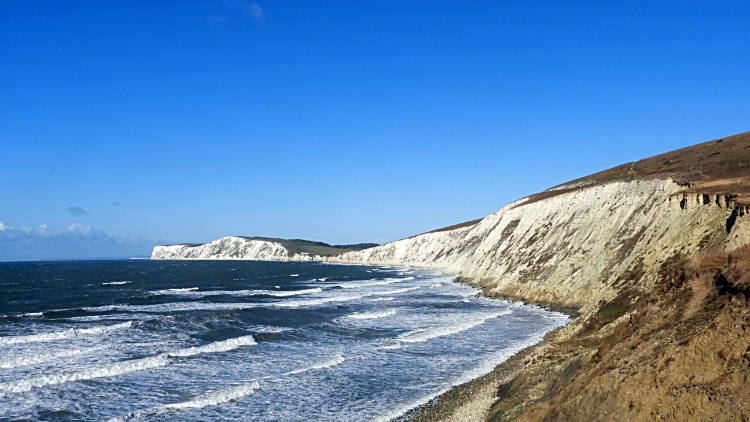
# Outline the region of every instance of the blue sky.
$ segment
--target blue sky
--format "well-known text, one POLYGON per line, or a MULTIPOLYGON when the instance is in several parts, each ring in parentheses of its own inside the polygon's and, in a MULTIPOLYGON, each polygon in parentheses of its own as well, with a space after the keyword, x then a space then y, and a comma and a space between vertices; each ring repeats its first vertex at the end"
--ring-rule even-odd
POLYGON ((1 2, 0 7, 0 189, 0 260, 98 256, 148 255, 155 243, 206 242, 231 234, 319 240, 331 243, 386 242, 486 215, 519 198, 578 177, 669 150, 750 130, 750 2, 666 2, 602 1, 580 2, 406 2, 182 0, 141 2, 1 2))

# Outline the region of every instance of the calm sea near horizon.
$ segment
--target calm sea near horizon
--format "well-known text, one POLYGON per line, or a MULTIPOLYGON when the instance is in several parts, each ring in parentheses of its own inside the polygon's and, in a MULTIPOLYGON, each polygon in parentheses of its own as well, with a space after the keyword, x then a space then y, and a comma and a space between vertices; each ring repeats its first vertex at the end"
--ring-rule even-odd
POLYGON ((0 263, 0 421, 78 421, 139 420, 206 421, 229 420, 256 421, 296 420, 347 421, 386 421, 456 385, 482 375, 520 349, 540 341, 545 333, 569 322, 568 316, 543 309, 479 297, 477 289, 451 282, 454 276, 423 269, 307 263, 245 261, 177 261, 115 260, 0 263))

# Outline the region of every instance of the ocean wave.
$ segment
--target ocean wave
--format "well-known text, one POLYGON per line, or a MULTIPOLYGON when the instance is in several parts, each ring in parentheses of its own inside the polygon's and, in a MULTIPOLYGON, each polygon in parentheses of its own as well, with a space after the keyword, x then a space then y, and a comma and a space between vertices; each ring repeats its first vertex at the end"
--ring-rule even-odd
POLYGON ((256 345, 255 338, 251 335, 240 337, 215 342, 202 346, 192 347, 166 353, 171 357, 186 357, 206 353, 213 353, 229 351, 242 346, 247 346, 256 345))
POLYGON ((510 310, 503 311, 479 316, 453 325, 434 327, 427 329, 419 329, 397 336, 397 341, 405 343, 411 343, 424 342, 436 338, 459 333, 470 329, 482 324, 488 320, 512 313, 510 310))
POLYGON ((206 353, 215 353, 229 351, 239 347, 257 344, 252 336, 245 336, 236 338, 214 342, 203 346, 193 347, 162 353, 149 357, 118 362, 102 367, 90 368, 77 371, 47 375, 29 379, 16 381, 0 384, 0 393, 16 393, 29 391, 34 388, 55 385, 64 383, 123 375, 133 372, 165 366, 170 363, 169 357, 188 357, 206 353))
POLYGON ((418 287, 414 287, 399 289, 387 291, 377 292, 373 292, 374 295, 390 295, 404 293, 420 289, 422 287, 416 286, 418 287))
POLYGON ((164 366, 168 364, 169 360, 167 354, 161 354, 156 356, 114 363, 105 367, 90 368, 79 371, 47 375, 29 379, 16 381, 0 384, 0 393, 13 393, 26 392, 36 388, 55 385, 70 382, 117 376, 133 372, 164 366))
POLYGON ((194 287, 190 288, 178 288, 159 290, 149 292, 150 294, 155 295, 176 295, 191 294, 199 289, 198 287, 194 287))
POLYGON ((119 285, 128 284, 132 282, 130 281, 117 281, 113 282, 105 282, 101 284, 103 285, 119 285))
POLYGON ((221 303, 199 302, 176 302, 174 303, 169 303, 145 305, 108 305, 96 307, 87 307, 82 309, 88 312, 107 312, 112 311, 135 312, 168 313, 166 312, 196 311, 209 311, 240 310, 254 308, 262 305, 254 303, 221 303))
POLYGON ((105 349, 107 347, 91 347, 93 348, 79 349, 75 349, 65 350, 53 353, 42 354, 27 356, 23 356, 10 359, 4 359, 0 360, 0 369, 8 369, 25 366, 33 365, 59 359, 93 352, 105 349))
POLYGON ((18 336, 0 337, 0 345, 11 345, 16 344, 36 342, 55 341, 62 340, 74 337, 90 335, 100 335, 112 331, 128 328, 132 326, 133 322, 129 321, 124 323, 90 328, 73 328, 63 331, 30 335, 18 336))
POLYGON ((345 289, 366 287, 392 284, 412 280, 414 280, 414 277, 407 277, 403 278, 387 278, 382 280, 376 281, 357 282, 336 284, 335 287, 340 287, 345 289))
POLYGON ((367 300, 367 302, 388 301, 391 301, 395 299, 396 298, 390 297, 386 297, 384 298, 376 298, 367 300))
POLYGON ((218 391, 198 397, 192 400, 177 403, 173 403, 131 414, 127 416, 119 417, 108 420, 107 422, 123 422, 128 420, 145 416, 162 414, 170 410, 193 409, 198 409, 210 406, 215 406, 245 397, 260 389, 260 384, 256 382, 251 383, 218 391))
POLYGON ((285 373, 284 375, 291 375, 305 372, 313 370, 329 368, 337 365, 345 361, 345 358, 340 355, 336 355, 335 357, 329 360, 312 364, 312 365, 285 373))
POLYGON ((333 302, 344 302, 356 300, 373 295, 370 293, 364 293, 366 294, 352 295, 343 295, 317 299, 301 300, 274 303, 268 305, 284 308, 295 308, 317 306, 333 302))
MULTIPOLYGON (((168 312, 191 311, 208 311, 241 310, 262 307, 296 308, 320 305, 333 302, 343 302, 355 300, 371 296, 394 295, 420 289, 420 286, 384 291, 375 291, 346 295, 341 295, 312 299, 295 300, 265 303, 222 303, 200 302, 181 302, 145 305, 111 305, 83 308, 88 312, 103 312, 114 311, 137 312, 168 312)), ((308 293, 318 293, 322 291, 316 288, 291 292, 278 292, 262 291, 266 294, 282 297, 308 293)), ((187 292, 186 294, 202 292, 187 292)))
POLYGON ((279 333, 293 330, 296 328, 289 327, 271 326, 267 326, 259 325, 257 326, 252 326, 245 328, 249 331, 260 333, 279 333))
POLYGON ((203 408, 209 406, 213 406, 224 403, 244 397, 253 393, 261 387, 257 381, 252 383, 212 393, 189 401, 178 403, 169 404, 161 407, 167 409, 203 408))
POLYGON ((150 294, 155 295, 177 295, 195 297, 218 296, 224 295, 231 296, 260 296, 264 295, 278 297, 283 297, 307 294, 318 293, 323 290, 319 288, 289 291, 254 290, 219 290, 199 291, 195 288, 193 289, 172 289, 151 291, 150 294))
POLYGON ((273 296, 280 297, 284 297, 305 294, 319 293, 323 290, 319 288, 312 288, 314 289, 309 289, 293 291, 267 291, 263 294, 267 294, 273 296))
POLYGON ((396 310, 388 310, 379 312, 360 313, 352 314, 347 316, 348 318, 361 320, 374 319, 386 317, 391 316, 396 314, 396 310))

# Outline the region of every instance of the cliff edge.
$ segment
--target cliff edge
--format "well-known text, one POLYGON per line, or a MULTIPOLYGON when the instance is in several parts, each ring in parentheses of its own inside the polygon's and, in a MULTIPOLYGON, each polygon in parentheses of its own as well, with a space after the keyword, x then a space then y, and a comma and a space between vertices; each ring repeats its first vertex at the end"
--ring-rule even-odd
POLYGON ((480 220, 383 245, 326 258, 330 262, 428 267, 459 275, 459 281, 480 287, 487 296, 535 303, 579 315, 572 323, 549 336, 545 342, 498 367, 494 373, 468 384, 410 413, 404 420, 572 421, 649 420, 750 420, 747 380, 750 375, 750 310, 747 306, 750 287, 750 131, 626 164, 523 198, 480 220))
POLYGON ((238 236, 228 236, 206 244, 198 244, 192 243, 157 246, 153 249, 151 259, 183 260, 187 259, 218 260, 262 260, 285 261, 302 261, 323 260, 325 257, 349 251, 353 251, 376 246, 377 244, 368 243, 345 245, 330 245, 325 243, 299 239, 284 239, 238 236))

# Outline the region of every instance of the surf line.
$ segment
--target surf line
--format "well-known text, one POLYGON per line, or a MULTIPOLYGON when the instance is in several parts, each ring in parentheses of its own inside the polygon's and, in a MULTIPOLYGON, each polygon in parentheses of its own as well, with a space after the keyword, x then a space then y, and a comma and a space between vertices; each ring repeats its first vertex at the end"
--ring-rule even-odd
POLYGON ((188 357, 206 353, 216 353, 229 351, 244 346, 257 345, 252 335, 214 342, 203 346, 185 348, 145 358, 122 361, 103 367, 90 368, 77 371, 48 375, 0 384, 0 395, 6 395, 12 393, 26 392, 36 388, 78 381, 117 376, 133 372, 165 366, 170 363, 170 357, 188 357))
POLYGON ((128 328, 134 324, 131 320, 127 322, 112 325, 88 328, 73 328, 63 331, 30 335, 4 337, 0 338, 0 346, 26 343, 62 340, 85 335, 100 335, 111 331, 128 328))
MULTIPOLYGON (((110 419, 106 422, 121 422, 136 418, 161 414, 171 410, 194 409, 218 405, 239 399, 249 395, 261 389, 259 381, 275 377, 270 375, 253 380, 245 384, 202 396, 187 401, 168 404, 110 419)), ((326 361, 314 363, 306 367, 284 373, 280 376, 285 376, 294 375, 310 371, 329 368, 338 365, 346 360, 342 355, 336 355, 331 359, 326 361)))

